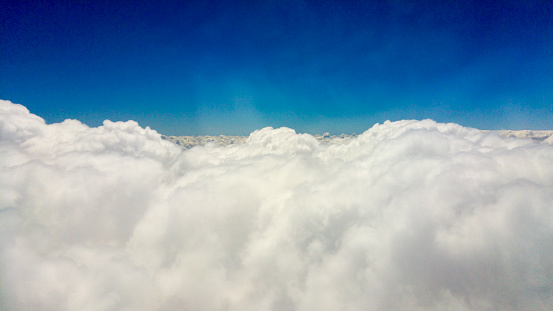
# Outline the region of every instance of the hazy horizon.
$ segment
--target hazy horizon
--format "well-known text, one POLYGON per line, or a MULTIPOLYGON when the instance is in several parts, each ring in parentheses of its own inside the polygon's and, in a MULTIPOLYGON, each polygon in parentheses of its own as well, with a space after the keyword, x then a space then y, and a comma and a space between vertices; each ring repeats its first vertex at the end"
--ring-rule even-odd
MULTIPOLYGON (((170 133, 164 133, 159 131, 155 128, 148 126, 144 126, 136 121, 131 119, 112 120, 106 119, 96 126, 101 126, 105 121, 112 122, 128 122, 126 121, 137 122, 141 126, 149 128, 164 136, 221 136, 219 135, 228 136, 237 136, 246 137, 258 130, 269 127, 274 128, 273 126, 268 125, 253 129, 252 132, 242 135, 222 133, 204 134, 193 135, 191 134, 185 133, 178 135, 170 133)), ((353 132, 349 133, 343 132, 331 132, 323 130, 323 131, 314 133, 312 132, 300 132, 293 128, 285 126, 282 127, 293 129, 298 134, 320 135, 329 134, 333 136, 348 135, 348 136, 361 134, 375 125, 379 122, 372 124, 367 124, 366 129, 359 132, 353 132)), ((473 128, 478 130, 487 131, 553 131, 553 129, 547 129, 525 128, 520 129, 500 128, 495 129, 481 128, 473 128)), ((82 120, 69 118, 58 122, 45 122, 48 124, 55 124, 73 120, 84 124, 91 127, 96 127, 85 123, 82 120)), ((437 121, 429 118, 424 119, 406 119, 393 121, 388 119, 380 123, 400 121, 421 121, 426 120, 437 121)), ((0 99, 0 101, 3 101, 12 102, 5 99, 0 99)), ((448 123, 457 124, 454 122, 445 122, 448 123)), ((21 105, 20 103, 11 103, 21 105)), ((458 124, 459 125, 463 126, 462 124, 458 124)))

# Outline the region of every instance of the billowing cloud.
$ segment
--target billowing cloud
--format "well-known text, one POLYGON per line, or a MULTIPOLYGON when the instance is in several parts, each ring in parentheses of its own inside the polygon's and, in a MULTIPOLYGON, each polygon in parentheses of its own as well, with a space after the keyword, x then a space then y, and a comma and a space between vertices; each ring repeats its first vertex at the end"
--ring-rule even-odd
POLYGON ((142 128, 135 122, 106 122, 95 129, 74 120, 49 125, 22 106, 4 100, 0 104, 0 309, 10 310, 552 310, 553 301, 553 146, 528 139, 508 138, 453 124, 442 124, 429 120, 379 123, 357 137, 339 143, 323 144, 309 134, 298 134, 290 128, 266 128, 253 132, 243 144, 221 146, 210 144, 186 150, 162 139, 156 131, 142 128))

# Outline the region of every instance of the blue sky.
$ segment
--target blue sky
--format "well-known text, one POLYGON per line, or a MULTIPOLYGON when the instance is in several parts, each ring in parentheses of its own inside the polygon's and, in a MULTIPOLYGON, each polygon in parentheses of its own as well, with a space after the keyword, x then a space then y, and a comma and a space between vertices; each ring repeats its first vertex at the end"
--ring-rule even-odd
POLYGON ((0 98, 23 104, 50 123, 73 118, 95 127, 105 120, 133 120, 167 135, 244 134, 266 126, 288 126, 302 132, 360 133, 379 121, 407 119, 431 119, 485 129, 553 129, 553 4, 541 1, 203 1, 1 1, 0 66, 0 98))

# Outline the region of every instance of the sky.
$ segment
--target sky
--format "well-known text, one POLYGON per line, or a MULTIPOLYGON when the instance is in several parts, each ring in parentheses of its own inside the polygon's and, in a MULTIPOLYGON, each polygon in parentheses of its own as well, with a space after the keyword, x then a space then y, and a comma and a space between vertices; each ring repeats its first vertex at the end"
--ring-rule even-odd
POLYGON ((318 133, 361 133, 376 123, 406 119, 430 119, 483 129, 553 129, 553 3, 546 1, 183 1, 0 1, 0 98, 21 104, 51 124, 74 118, 90 126, 98 126, 106 119, 117 121, 135 120, 143 127, 148 126, 165 135, 246 135, 265 126, 294 128, 297 132, 318 133))

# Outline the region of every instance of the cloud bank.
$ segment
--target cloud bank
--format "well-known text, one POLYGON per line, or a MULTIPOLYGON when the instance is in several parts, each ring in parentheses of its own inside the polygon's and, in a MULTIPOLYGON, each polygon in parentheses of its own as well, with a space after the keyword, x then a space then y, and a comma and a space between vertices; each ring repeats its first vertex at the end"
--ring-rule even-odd
POLYGON ((342 144, 322 144, 312 136, 286 128, 265 128, 251 133, 244 144, 224 146, 210 144, 185 150, 165 140, 155 130, 141 128, 136 122, 106 122, 94 129, 74 120, 49 125, 21 105, 0 101, 0 310, 479 310, 552 310, 553 302, 553 146, 526 139, 508 138, 453 124, 441 124, 430 120, 385 122, 342 144))

